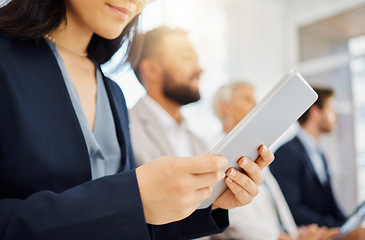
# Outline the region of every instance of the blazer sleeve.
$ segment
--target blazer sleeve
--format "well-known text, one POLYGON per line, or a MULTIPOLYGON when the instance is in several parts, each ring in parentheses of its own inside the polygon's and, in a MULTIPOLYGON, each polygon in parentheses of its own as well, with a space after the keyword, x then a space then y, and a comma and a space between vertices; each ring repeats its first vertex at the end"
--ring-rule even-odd
POLYGON ((151 233, 152 239, 170 240, 189 239, 197 238, 211 235, 223 232, 229 225, 228 214, 227 210, 220 209, 212 210, 210 206, 208 209, 197 210, 193 213, 189 217, 177 222, 167 224, 158 226, 151 226, 151 233))
POLYGON ((40 191, 31 195, 24 200, 16 199, 0 199, 0 239, 117 239, 149 239, 149 232, 144 217, 142 205, 139 195, 138 187, 134 170, 110 176, 87 182, 58 194, 48 191, 40 191))

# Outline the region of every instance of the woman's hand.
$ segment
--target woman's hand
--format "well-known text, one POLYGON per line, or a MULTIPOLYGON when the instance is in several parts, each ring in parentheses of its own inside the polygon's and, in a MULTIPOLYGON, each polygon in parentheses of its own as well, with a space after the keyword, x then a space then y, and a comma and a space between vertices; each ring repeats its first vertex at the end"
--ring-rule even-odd
POLYGON ((209 156, 204 154, 203 156, 184 158, 174 158, 166 156, 157 159, 141 166, 136 169, 136 173, 146 222, 152 224, 163 224, 180 220, 188 216, 195 211, 202 201, 206 199, 211 195, 212 187, 226 176, 222 170, 226 168, 227 161, 224 157, 215 155, 209 156))
POLYGON ((238 165, 243 169, 245 173, 243 173, 232 168, 228 169, 227 174, 225 181, 229 189, 226 190, 213 204, 213 208, 229 209, 245 205, 251 202, 258 193, 258 188, 263 182, 263 178, 261 172, 262 169, 270 164, 274 160, 274 156, 272 152, 267 147, 262 145, 259 149, 260 156, 256 160, 255 162, 245 157, 243 157, 238 161, 238 165))

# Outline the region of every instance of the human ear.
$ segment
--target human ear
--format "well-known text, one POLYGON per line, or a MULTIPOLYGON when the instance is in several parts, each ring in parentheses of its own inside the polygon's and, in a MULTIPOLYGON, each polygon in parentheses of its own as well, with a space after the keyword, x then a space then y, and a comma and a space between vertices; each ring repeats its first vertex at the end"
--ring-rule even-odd
POLYGON ((159 81, 157 80, 161 78, 161 67, 160 65, 155 59, 151 58, 145 58, 147 59, 143 59, 140 63, 140 69, 141 75, 143 79, 147 79, 150 82, 154 82, 159 81))
POLYGON ((322 111, 317 105, 314 105, 310 108, 309 113, 309 118, 314 119, 319 118, 321 114, 321 110, 322 111))
POLYGON ((229 107, 228 104, 221 102, 219 105, 220 111, 223 117, 227 117, 227 116, 231 115, 231 112, 229 107))

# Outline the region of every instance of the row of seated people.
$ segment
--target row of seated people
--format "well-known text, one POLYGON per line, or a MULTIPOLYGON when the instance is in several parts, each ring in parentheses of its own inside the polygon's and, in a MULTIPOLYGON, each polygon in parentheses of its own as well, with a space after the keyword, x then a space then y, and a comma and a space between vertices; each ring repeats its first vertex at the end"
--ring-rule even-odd
POLYGON ((260 157, 255 162, 241 157, 240 166, 247 174, 231 169, 225 176, 221 170, 227 164, 223 156, 196 156, 204 147, 187 129, 180 113, 180 106, 199 100, 199 76, 202 71, 198 64, 196 53, 185 35, 166 35, 160 42, 158 34, 153 34, 153 39, 146 39, 140 49, 137 32, 139 15, 150 0, 87 1, 79 0, 43 1, 38 0, 13 0, 0 2, 0 196, 0 239, 188 239, 220 233, 228 226, 228 209, 244 206, 256 196, 262 181, 261 170, 273 161, 274 156, 269 148, 262 146, 259 150, 260 157), (131 127, 134 144, 134 152, 131 144, 128 113, 123 94, 117 84, 104 76, 101 64, 108 62, 121 46, 127 46, 125 57, 134 68, 137 76, 145 88, 149 97, 144 98, 131 112, 131 127), (200 202, 208 196, 212 185, 224 178, 229 188, 211 206, 197 211, 200 202), (149 145, 146 139, 151 138, 154 144, 164 140, 161 134, 166 135, 165 142, 157 146, 149 145), (157 122, 163 130, 153 132, 151 125, 157 122), (136 165, 133 151, 138 158, 140 166, 136 165), (147 113, 157 110, 157 117, 147 113), (140 157, 149 154, 147 161, 140 157), (140 59, 139 50, 143 53, 140 59))
MULTIPOLYGON (((324 155, 318 144, 321 135, 334 129, 336 120, 333 104, 334 92, 329 89, 314 88, 319 97, 315 104, 303 114, 299 121, 300 129, 296 137, 279 148, 275 154, 276 160, 271 164, 270 169, 263 169, 264 182, 257 197, 248 205, 229 211, 230 226, 225 232, 206 238, 214 240, 237 239, 260 239, 264 240, 289 239, 315 240, 320 239, 332 239, 339 235, 339 228, 346 218, 337 203, 332 190, 330 176, 324 155)), ((199 155, 208 152, 208 146, 189 130, 180 110, 182 106, 198 101, 200 97, 198 84, 199 76, 202 72, 197 60, 197 56, 186 32, 174 29, 165 29, 155 29, 145 34, 145 42, 149 43, 149 51, 153 52, 163 46, 165 53, 140 59, 134 70, 140 82, 146 90, 146 94, 130 111, 130 122, 131 138, 138 164, 143 164, 162 155, 168 155, 182 157, 199 155), (151 58, 154 59, 153 63, 159 66, 151 65, 151 58), (151 45, 152 35, 155 41, 151 45)), ((224 132, 221 137, 228 133, 256 104, 255 90, 252 84, 245 82, 236 82, 222 86, 216 93, 214 103, 214 111, 222 123, 224 132)), ((347 235, 345 239, 364 239, 364 228, 359 228, 347 235)), ((147 55, 142 52, 142 56, 147 55)))

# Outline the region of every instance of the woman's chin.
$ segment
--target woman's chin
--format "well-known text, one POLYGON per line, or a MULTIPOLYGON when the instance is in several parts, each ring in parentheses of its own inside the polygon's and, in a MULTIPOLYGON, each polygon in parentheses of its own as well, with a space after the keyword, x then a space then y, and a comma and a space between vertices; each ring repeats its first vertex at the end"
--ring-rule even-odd
POLYGON ((126 25, 121 26, 119 29, 113 29, 109 31, 97 32, 94 33, 101 37, 109 40, 113 40, 119 37, 121 34, 126 25))

